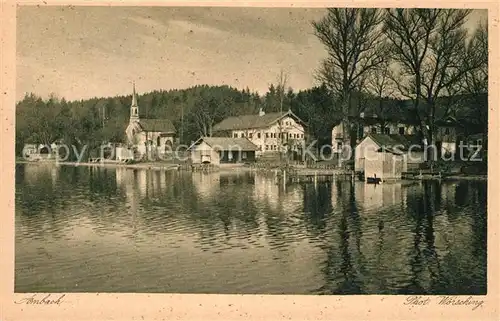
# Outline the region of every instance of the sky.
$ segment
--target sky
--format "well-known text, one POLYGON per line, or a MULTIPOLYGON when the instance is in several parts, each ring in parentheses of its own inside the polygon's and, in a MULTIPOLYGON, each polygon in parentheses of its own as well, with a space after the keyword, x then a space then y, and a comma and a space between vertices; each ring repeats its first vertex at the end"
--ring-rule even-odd
MULTIPOLYGON (((227 85, 241 89, 246 88, 264 94, 271 83, 277 83, 281 69, 288 75, 288 85, 295 90, 309 88, 316 84, 315 73, 326 54, 324 47, 313 34, 311 21, 321 19, 325 14, 325 8, 249 8, 155 7, 115 7, 19 6, 17 12, 17 70, 16 97, 19 101, 27 93, 31 92, 46 97, 52 93, 70 100, 131 94, 133 81, 139 93, 162 90, 187 88, 198 84, 227 85)), ((487 16, 486 10, 472 12, 468 22, 471 26, 487 16)))

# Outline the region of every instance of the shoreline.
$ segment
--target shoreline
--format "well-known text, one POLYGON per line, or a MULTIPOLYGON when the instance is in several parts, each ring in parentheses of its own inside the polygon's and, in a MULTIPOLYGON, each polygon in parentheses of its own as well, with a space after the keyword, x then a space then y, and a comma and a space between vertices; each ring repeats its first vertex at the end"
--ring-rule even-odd
MULTIPOLYGON (((77 167, 82 166, 87 167, 110 168, 140 169, 155 170, 177 170, 193 172, 204 172, 200 171, 183 168, 186 164, 161 163, 159 162, 150 162, 130 164, 115 162, 58 162, 54 160, 38 161, 34 161, 16 160, 16 164, 27 164, 45 166, 43 165, 58 166, 68 166, 77 167)), ((253 169, 242 164, 223 164, 218 167, 216 172, 222 172, 230 170, 239 170, 252 171, 253 169)))
POLYGON ((450 176, 445 176, 441 178, 440 178, 433 176, 418 178, 409 178, 403 179, 401 180, 412 181, 456 181, 460 180, 479 181, 487 181, 488 178, 487 175, 448 175, 450 176))
MULTIPOLYGON (((143 163, 129 164, 114 162, 101 162, 97 163, 85 162, 58 162, 53 160, 39 161, 35 161, 16 160, 16 164, 48 165, 57 166, 70 166, 77 167, 81 166, 90 167, 117 168, 136 169, 159 170, 173 170, 192 171, 190 169, 182 169, 183 164, 149 163, 143 163)), ((461 180, 478 181, 487 181, 487 175, 478 175, 457 174, 440 177, 422 175, 422 177, 405 178, 398 179, 398 181, 429 181, 433 180, 442 181, 457 181, 461 180)), ((291 176, 311 176, 315 175, 320 176, 341 176, 349 174, 345 170, 337 169, 321 169, 297 168, 291 176)), ((270 169, 256 168, 242 164, 221 164, 215 172, 240 171, 249 171, 273 173, 281 172, 279 168, 270 169)), ((204 172, 202 171, 193 171, 194 172, 204 172)))
POLYGON ((35 162, 31 161, 22 161, 16 160, 16 164, 25 164, 42 165, 65 166, 70 166, 77 167, 81 166, 90 167, 101 167, 124 168, 128 168, 135 169, 133 168, 148 169, 156 169, 160 170, 162 169, 169 170, 178 169, 179 164, 171 164, 149 163, 143 163, 129 164, 114 162, 98 162, 94 163, 90 162, 67 162, 45 161, 39 161, 35 162))

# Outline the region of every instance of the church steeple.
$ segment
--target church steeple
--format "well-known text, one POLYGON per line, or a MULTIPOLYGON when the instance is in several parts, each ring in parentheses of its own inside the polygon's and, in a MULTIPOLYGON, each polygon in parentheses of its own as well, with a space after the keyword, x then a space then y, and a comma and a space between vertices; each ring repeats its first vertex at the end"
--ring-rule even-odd
POLYGON ((137 100, 135 86, 135 81, 133 84, 133 88, 132 101, 130 109, 130 122, 139 121, 139 116, 137 100))

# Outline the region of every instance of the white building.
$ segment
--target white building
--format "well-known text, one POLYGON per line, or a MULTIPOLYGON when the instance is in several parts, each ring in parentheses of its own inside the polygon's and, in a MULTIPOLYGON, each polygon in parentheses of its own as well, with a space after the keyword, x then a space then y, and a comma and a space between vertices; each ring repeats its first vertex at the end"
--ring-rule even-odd
POLYGON ((257 146, 254 144, 247 138, 217 137, 201 137, 188 148, 190 155, 192 164, 210 164, 219 165, 222 163, 236 163, 253 162, 255 159, 255 154, 257 146))
MULTIPOLYGON (((360 143, 362 140, 370 134, 380 134, 393 135, 397 134, 402 135, 416 135, 417 129, 415 125, 407 122, 399 121, 391 121, 383 120, 377 117, 365 117, 363 113, 362 113, 359 118, 351 119, 352 123, 357 127, 357 137, 356 144, 360 143)), ((332 135, 332 152, 339 153, 342 149, 344 142, 343 124, 341 123, 333 127, 331 137, 332 135)))
POLYGON ((383 181, 395 179, 400 179, 402 172, 408 171, 408 166, 412 167, 416 166, 424 161, 424 154, 422 146, 418 141, 418 136, 399 135, 369 134, 356 146, 355 153, 355 162, 354 167, 355 171, 364 173, 365 178, 371 177, 375 177, 379 178, 383 181))
POLYGON ((298 151, 305 143, 305 123, 291 111, 284 112, 266 113, 260 110, 259 114, 253 115, 245 115, 226 118, 221 122, 215 125, 213 129, 215 136, 223 136, 235 138, 247 138, 258 147, 257 156, 290 150, 298 151))
MULTIPOLYGON (((358 144, 370 134, 395 135, 407 136, 410 135, 416 135, 419 131, 419 126, 416 122, 402 116, 399 120, 394 118, 389 120, 373 116, 366 118, 362 112, 360 117, 352 117, 351 121, 354 127, 357 128, 357 137, 356 144, 358 144)), ((456 144, 457 138, 456 127, 457 121, 452 117, 446 117, 435 121, 436 126, 434 136, 435 144, 438 151, 438 155, 445 154, 456 154, 456 144)), ((333 127, 332 132, 332 152, 336 153, 340 153, 344 144, 343 124, 341 123, 333 127)))

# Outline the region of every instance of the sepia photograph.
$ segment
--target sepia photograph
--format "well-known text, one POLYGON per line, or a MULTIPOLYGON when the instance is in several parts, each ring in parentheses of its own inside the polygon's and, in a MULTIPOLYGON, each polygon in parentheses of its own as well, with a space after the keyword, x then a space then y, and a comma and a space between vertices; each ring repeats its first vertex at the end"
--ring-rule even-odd
POLYGON ((18 6, 17 13, 15 140, 15 292, 82 292, 347 295, 352 294, 487 295, 488 19, 486 10, 458 9, 283 8, 18 6))
POLYGON ((0 265, 12 295, 2 298, 6 320, 32 318, 43 320, 78 318, 85 311, 89 319, 186 319, 220 319, 226 308, 228 318, 321 319, 346 315, 368 318, 377 307, 391 320, 399 309, 432 318, 432 309, 450 309, 449 318, 498 314, 496 283, 491 283, 499 268, 491 259, 498 247, 493 228, 492 167, 488 165, 488 147, 495 148, 498 95, 493 62, 497 63, 498 9, 460 6, 453 8, 370 6, 353 7, 332 3, 321 6, 184 5, 61 3, 11 3, 13 19, 3 19, 9 4, 2 2, 0 25, 16 29, 1 33, 2 49, 2 169, 0 192, 7 217, 0 238, 2 256, 13 262, 0 265))

